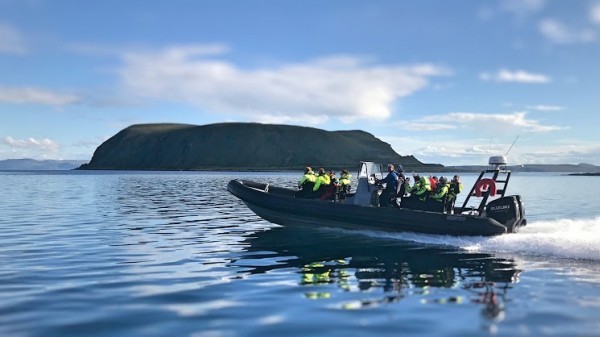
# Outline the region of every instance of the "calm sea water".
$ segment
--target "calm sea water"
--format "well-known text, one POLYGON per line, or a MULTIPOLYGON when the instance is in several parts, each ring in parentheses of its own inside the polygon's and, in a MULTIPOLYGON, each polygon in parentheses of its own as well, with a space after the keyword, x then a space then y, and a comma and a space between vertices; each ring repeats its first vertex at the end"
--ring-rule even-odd
MULTIPOLYGON (((567 336, 600 336, 600 177, 571 177, 558 174, 514 174, 508 192, 524 196, 529 224, 521 233, 491 238, 461 238, 403 233, 391 235, 379 232, 328 230, 290 230, 259 219, 225 189, 231 178, 245 178, 292 186, 301 174, 281 173, 0 172, 0 336, 284 336, 567 336)), ((463 175, 464 185, 471 185, 476 175, 463 175)))

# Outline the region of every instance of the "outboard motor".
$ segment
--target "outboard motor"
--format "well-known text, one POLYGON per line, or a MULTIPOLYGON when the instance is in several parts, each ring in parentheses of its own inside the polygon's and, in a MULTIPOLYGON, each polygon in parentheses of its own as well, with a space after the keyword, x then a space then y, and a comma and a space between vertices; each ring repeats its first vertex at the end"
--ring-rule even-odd
POLYGON ((519 195, 513 195, 500 198, 492 201, 487 204, 485 209, 487 217, 494 219, 507 227, 507 232, 516 233, 520 227, 526 225, 525 213, 521 198, 519 195))

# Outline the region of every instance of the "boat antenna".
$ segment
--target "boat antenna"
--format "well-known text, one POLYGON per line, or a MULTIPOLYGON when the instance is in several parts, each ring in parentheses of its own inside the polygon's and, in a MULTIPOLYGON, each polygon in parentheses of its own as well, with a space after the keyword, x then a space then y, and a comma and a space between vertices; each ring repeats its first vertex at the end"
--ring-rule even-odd
POLYGON ((505 155, 506 157, 516 142, 519 137, 519 135, 517 135, 515 139, 506 153, 505 155))

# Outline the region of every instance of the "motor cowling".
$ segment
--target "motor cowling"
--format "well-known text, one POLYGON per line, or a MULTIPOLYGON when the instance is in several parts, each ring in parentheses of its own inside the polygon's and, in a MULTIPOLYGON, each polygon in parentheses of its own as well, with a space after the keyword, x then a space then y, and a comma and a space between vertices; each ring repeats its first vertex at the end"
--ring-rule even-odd
POLYGON ((526 224, 524 208, 521 199, 520 195, 514 195, 510 196, 506 196, 489 202, 486 206, 486 216, 494 219, 507 227, 507 232, 517 232, 520 227, 526 224))

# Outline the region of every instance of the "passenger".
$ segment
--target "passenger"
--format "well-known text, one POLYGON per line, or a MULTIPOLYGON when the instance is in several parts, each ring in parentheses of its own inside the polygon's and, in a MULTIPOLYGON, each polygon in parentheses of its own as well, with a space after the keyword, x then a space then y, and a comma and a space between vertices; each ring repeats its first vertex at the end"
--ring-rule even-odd
POLYGON ((429 178, 431 190, 432 194, 436 192, 437 188, 438 180, 437 176, 431 176, 430 174, 429 178))
POLYGON ((411 194, 412 194, 416 195, 419 199, 421 201, 425 201, 428 195, 431 190, 431 187, 429 179, 425 177, 426 176, 420 177, 419 175, 415 175, 417 176, 414 176, 415 182, 415 184, 411 190, 411 194))
POLYGON ((395 203, 395 199, 397 194, 398 184, 398 177, 395 171, 393 164, 388 164, 388 174, 384 179, 380 180, 376 180, 376 184, 385 184, 385 190, 381 193, 380 198, 380 207, 387 207, 392 205, 392 203, 395 203))
POLYGON ((457 194, 461 193, 463 188, 463 186, 461 182, 460 181, 460 176, 456 175, 455 175, 450 183, 450 186, 448 192, 448 196, 447 200, 446 209, 449 213, 453 213, 457 196, 457 194))
POLYGON ((437 212, 445 212, 445 204, 447 200, 448 196, 448 192, 451 184, 446 180, 448 179, 443 176, 439 178, 437 189, 435 193, 431 196, 431 200, 432 200, 430 209, 437 212))
POLYGON ((339 186, 337 179, 333 170, 330 170, 329 175, 330 182, 325 188, 325 190, 323 194, 320 198, 322 200, 334 200, 334 202, 337 198, 337 190, 339 186))
POLYGON ((310 166, 307 166, 305 169, 304 174, 301 179, 298 183, 298 190, 295 194, 295 198, 310 198, 312 193, 313 188, 315 183, 316 177, 310 166))
POLYGON ((339 199, 340 201, 344 201, 346 199, 346 195, 351 192, 351 174, 345 169, 341 170, 341 175, 339 181, 340 188, 339 189, 339 199))
POLYGON ((398 164, 396 171, 398 178, 398 185, 396 197, 396 201, 394 204, 395 207, 401 207, 402 198, 406 195, 410 188, 409 182, 410 178, 406 177, 403 168, 402 164, 398 164))
POLYGON ((401 164, 398 164, 396 168, 396 173, 399 179, 402 178, 402 179, 406 179, 406 178, 403 167, 401 164))
POLYGON ((330 183, 330 175, 325 172, 324 168, 319 168, 318 173, 316 177, 315 183, 312 190, 312 197, 315 198, 320 198, 324 193, 326 188, 330 183))

